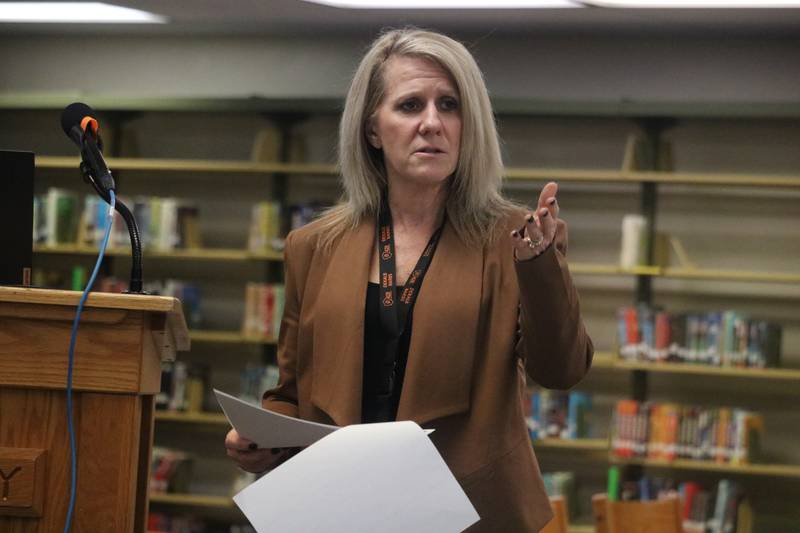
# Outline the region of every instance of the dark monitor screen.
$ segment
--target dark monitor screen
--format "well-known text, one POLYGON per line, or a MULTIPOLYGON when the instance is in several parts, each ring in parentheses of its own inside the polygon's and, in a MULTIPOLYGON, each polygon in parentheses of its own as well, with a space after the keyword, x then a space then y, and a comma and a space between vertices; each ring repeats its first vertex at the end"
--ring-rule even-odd
POLYGON ((34 154, 30 152, 0 150, 0 285, 21 285, 23 281, 23 271, 31 267, 32 261, 34 174, 34 154))

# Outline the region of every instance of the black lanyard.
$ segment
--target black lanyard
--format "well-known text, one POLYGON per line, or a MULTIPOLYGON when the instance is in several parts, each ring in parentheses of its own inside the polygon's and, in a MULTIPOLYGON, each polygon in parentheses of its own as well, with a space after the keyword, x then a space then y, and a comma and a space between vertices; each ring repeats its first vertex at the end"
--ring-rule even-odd
POLYGON ((430 264, 444 226, 444 221, 433 234, 406 283, 401 294, 397 297, 396 284, 395 247, 392 218, 386 198, 384 197, 377 227, 377 238, 379 254, 380 280, 380 319, 383 332, 389 339, 383 360, 384 376, 381 386, 385 394, 391 394, 394 388, 397 366, 399 340, 405 329, 409 313, 418 295, 424 277, 430 264))

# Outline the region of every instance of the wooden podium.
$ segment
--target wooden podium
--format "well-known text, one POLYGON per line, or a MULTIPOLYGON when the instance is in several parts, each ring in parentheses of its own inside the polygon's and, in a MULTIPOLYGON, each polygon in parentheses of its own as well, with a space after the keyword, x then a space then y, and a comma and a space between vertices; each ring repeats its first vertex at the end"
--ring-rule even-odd
MULTIPOLYGON (((160 389, 161 362, 190 347, 188 333, 179 300, 169 297, 92 293, 86 301, 79 327, 73 371, 73 416, 77 462, 77 491, 71 531, 85 533, 144 532, 146 528, 150 458, 153 436, 154 396, 160 389)), ((0 530, 4 533, 47 533, 63 531, 70 495, 70 452, 65 395, 71 326, 80 297, 80 292, 8 287, 0 287, 0 530)))

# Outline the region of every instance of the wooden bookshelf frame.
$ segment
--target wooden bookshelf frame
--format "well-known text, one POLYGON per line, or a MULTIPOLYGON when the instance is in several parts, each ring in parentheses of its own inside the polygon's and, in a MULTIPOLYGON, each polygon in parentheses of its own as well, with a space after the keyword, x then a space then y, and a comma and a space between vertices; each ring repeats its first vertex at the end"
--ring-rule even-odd
POLYGON ((623 458, 612 454, 609 441, 605 439, 534 439, 533 446, 536 451, 547 451, 577 453, 581 453, 586 455, 601 454, 603 459, 614 465, 636 465, 655 468, 702 471, 726 474, 736 474, 758 476, 793 478, 800 479, 800 465, 760 463, 739 465, 735 465, 710 461, 685 459, 659 460, 644 458, 623 458))
POLYGON ((214 343, 225 344, 246 344, 273 345, 277 344, 277 338, 245 335, 238 331, 212 330, 190 330, 190 339, 194 342, 214 343))
POLYGON ((230 496, 222 496, 195 494, 151 492, 149 496, 150 502, 161 505, 166 505, 222 509, 229 509, 233 510, 238 509, 230 496))
MULTIPOLYGON (((240 249, 208 248, 195 248, 193 249, 179 249, 167 251, 161 251, 147 249, 143 250, 143 257, 148 258, 186 260, 205 260, 239 262, 248 261, 283 261, 283 253, 278 251, 252 252, 248 250, 240 249)), ((33 246, 33 252, 38 253, 72 255, 97 255, 99 248, 66 244, 51 246, 39 245, 33 246)), ((122 247, 108 248, 105 255, 114 256, 130 256, 130 249, 122 247)))
POLYGON ((620 276, 641 276, 658 277, 670 279, 689 279, 746 282, 758 282, 796 284, 800 283, 800 273, 772 272, 746 271, 715 269, 689 268, 650 266, 642 266, 631 268, 623 268, 615 264, 584 263, 576 262, 569 265, 570 271, 574 274, 620 276))
POLYGON ((757 464, 735 465, 707 461, 684 459, 676 459, 671 461, 640 458, 621 458, 610 454, 608 463, 619 465, 637 465, 645 467, 675 470, 687 470, 711 472, 729 475, 735 475, 758 476, 791 478, 800 480, 800 465, 770 464, 757 464))
POLYGON ((683 363, 671 363, 665 362, 661 363, 640 361, 627 361, 620 358, 613 352, 599 351, 594 354, 592 368, 617 371, 643 371, 653 373, 689 374, 722 378, 741 378, 765 380, 800 381, 800 369, 790 368, 753 368, 723 367, 699 364, 683 363))
POLYGON ((202 425, 223 425, 228 426, 229 424, 225 415, 220 413, 200 412, 186 412, 164 411, 157 410, 154 417, 156 422, 180 423, 202 425))
POLYGON ((609 449, 609 444, 608 439, 602 438, 589 438, 569 439, 547 438, 535 439, 532 441, 534 449, 538 451, 544 450, 553 451, 581 452, 590 453, 601 453, 606 454, 609 449))
MULTIPOLYGON (((570 270, 573 274, 586 275, 629 276, 641 276, 660 277, 672 279, 692 279, 746 282, 763 282, 781 284, 800 284, 800 273, 764 272, 709 269, 694 269, 650 266, 643 266, 632 268, 623 268, 615 264, 585 263, 570 263, 570 270)), ((283 253, 279 251, 254 252, 242 249, 208 248, 178 249, 169 251, 143 250, 143 257, 158 259, 191 260, 204 260, 228 262, 263 261, 283 262, 283 253)), ((34 253, 72 255, 96 255, 99 249, 88 246, 63 244, 54 246, 36 245, 33 249, 34 253)), ((111 248, 106 251, 107 256, 128 256, 131 252, 126 248, 111 248)))
MULTIPOLYGON (((506 178, 510 181, 555 181, 586 183, 652 183, 717 186, 722 185, 750 187, 800 188, 800 176, 788 175, 778 175, 687 173, 656 171, 637 171, 527 168, 507 167, 506 178)), ((337 176, 336 166, 331 164, 265 163, 229 160, 123 158, 107 158, 109 167, 119 170, 166 172, 228 173, 255 174, 314 175, 337 176)), ((39 156, 36 160, 36 167, 40 169, 78 169, 79 157, 39 156)))

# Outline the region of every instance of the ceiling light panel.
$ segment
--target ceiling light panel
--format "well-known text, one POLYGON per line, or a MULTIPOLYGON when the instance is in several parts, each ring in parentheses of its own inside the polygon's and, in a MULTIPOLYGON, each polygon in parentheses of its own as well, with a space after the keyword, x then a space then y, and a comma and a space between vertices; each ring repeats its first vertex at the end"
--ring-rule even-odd
POLYGON ((575 8, 584 7, 580 1, 564 0, 498 0, 494 1, 488 0, 303 0, 307 2, 342 8, 367 9, 517 9, 554 8, 575 8))
POLYGON ((149 12, 97 2, 0 2, 0 22, 25 23, 163 23, 168 22, 166 18, 149 12))
POLYGON ((800 0, 583 0, 584 5, 613 8, 629 8, 692 9, 696 8, 709 9, 726 9, 745 8, 760 9, 783 8, 800 8, 800 0))

